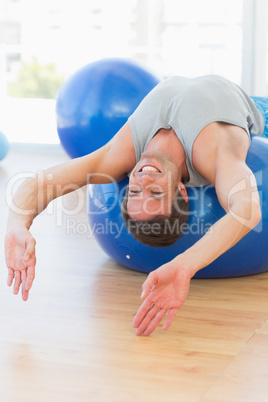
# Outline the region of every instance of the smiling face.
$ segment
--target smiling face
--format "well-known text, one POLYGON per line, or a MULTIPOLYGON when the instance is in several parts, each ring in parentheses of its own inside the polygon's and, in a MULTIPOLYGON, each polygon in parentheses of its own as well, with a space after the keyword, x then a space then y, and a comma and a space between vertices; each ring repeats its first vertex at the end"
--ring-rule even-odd
POLYGON ((127 207, 128 213, 131 218, 138 220, 148 220, 157 215, 169 216, 171 212, 175 191, 180 181, 180 173, 176 164, 157 152, 145 152, 131 173, 129 179, 129 187, 127 207))

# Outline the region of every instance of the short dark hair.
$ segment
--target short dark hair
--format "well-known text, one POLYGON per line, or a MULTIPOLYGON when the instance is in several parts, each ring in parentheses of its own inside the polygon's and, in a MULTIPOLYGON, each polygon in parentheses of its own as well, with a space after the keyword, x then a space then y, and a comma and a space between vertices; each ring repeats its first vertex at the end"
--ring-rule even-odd
POLYGON ((169 246, 175 243, 177 239, 183 235, 183 230, 188 219, 189 215, 189 202, 185 202, 184 198, 181 196, 180 191, 176 188, 171 212, 170 216, 158 215, 147 221, 143 220, 137 220, 130 217, 127 211, 128 193, 128 188, 127 188, 125 197, 122 204, 121 210, 127 228, 134 238, 144 244, 153 247, 162 247, 169 246))

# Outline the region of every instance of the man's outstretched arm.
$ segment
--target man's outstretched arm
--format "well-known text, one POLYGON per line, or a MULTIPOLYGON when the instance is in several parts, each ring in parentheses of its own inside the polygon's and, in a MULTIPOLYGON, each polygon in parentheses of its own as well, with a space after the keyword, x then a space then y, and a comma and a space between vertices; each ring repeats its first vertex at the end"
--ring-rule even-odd
POLYGON ((261 218, 259 196, 254 175, 243 160, 237 159, 235 155, 223 154, 217 161, 215 186, 220 203, 226 211, 226 215, 216 222, 203 237, 190 248, 171 261, 150 274, 143 285, 142 297, 144 301, 133 321, 133 325, 137 330, 137 335, 149 335, 156 327, 168 311, 168 315, 164 325, 164 330, 169 327, 177 312, 183 304, 187 296, 191 279, 197 271, 205 267, 234 245, 251 230, 257 225, 261 218))
POLYGON ((38 173, 31 178, 24 181, 15 194, 10 208, 7 225, 7 233, 5 239, 5 250, 6 262, 8 269, 8 285, 11 286, 14 280, 14 294, 18 293, 22 284, 22 298, 27 301, 29 291, 34 280, 36 259, 35 256, 35 240, 32 236, 29 230, 35 217, 42 212, 53 199, 78 189, 89 183, 104 183, 122 180, 126 175, 135 165, 135 154, 130 129, 127 122, 111 141, 97 151, 83 157, 71 160, 66 163, 52 167, 38 173))

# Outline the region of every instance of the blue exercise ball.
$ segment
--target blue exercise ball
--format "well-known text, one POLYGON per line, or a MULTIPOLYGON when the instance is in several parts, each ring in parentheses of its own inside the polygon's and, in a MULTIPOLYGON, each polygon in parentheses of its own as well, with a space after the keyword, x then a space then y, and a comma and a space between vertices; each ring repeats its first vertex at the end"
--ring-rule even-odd
MULTIPOLYGON (((213 224, 225 214, 217 199, 214 187, 209 185, 202 188, 188 188, 190 203, 190 214, 185 234, 171 246, 160 248, 153 248, 139 243, 127 230, 121 212, 121 205, 129 179, 126 179, 119 183, 96 185, 89 186, 87 203, 90 226, 99 244, 106 253, 120 264, 135 270, 148 273, 171 260, 197 242, 213 224)), ((268 249, 267 245, 268 231, 268 139, 253 135, 247 158, 247 163, 255 175, 261 199, 262 219, 256 227, 233 247, 208 266, 197 273, 195 277, 202 278, 218 278, 242 276, 260 273, 268 270, 268 249)))
POLYGON ((85 155, 94 151, 102 146, 109 141, 124 124, 137 107, 142 100, 159 82, 159 78, 142 65, 127 59, 105 59, 88 64, 76 72, 64 83, 59 92, 56 105, 57 121, 57 129, 61 144, 70 157, 74 158, 85 155))
POLYGON ((4 134, 0 131, 0 161, 4 159, 6 156, 10 148, 10 146, 9 142, 4 134))

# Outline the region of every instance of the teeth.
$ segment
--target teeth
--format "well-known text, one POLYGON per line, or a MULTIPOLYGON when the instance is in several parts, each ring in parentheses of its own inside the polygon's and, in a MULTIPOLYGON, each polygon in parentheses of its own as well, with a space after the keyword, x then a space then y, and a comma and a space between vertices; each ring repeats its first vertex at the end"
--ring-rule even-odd
POLYGON ((158 172, 160 171, 156 168, 152 166, 145 166, 142 168, 142 172, 158 172))

